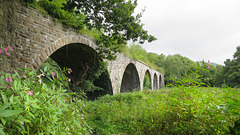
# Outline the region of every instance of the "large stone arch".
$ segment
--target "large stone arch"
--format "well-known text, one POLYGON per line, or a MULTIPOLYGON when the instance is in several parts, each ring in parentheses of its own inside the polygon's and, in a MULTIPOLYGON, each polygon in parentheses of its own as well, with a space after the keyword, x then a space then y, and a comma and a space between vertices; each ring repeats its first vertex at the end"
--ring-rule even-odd
POLYGON ((122 76, 122 80, 120 90, 121 94, 123 92, 130 92, 134 90, 139 90, 140 88, 140 81, 139 77, 138 72, 135 65, 133 63, 129 63, 125 69, 125 70, 122 76))
MULTIPOLYGON (((39 64, 43 63, 48 57, 51 57, 62 69, 67 68, 71 68, 73 72, 72 73, 72 74, 68 76, 71 77, 72 81, 72 86, 74 85, 78 85, 83 79, 86 75, 88 73, 99 68, 99 61, 103 61, 98 57, 98 51, 97 53, 96 48, 97 46, 92 41, 82 36, 69 36, 67 37, 61 38, 54 42, 43 51, 39 58, 39 64), (46 56, 47 54, 47 57, 43 57, 46 56)), ((94 85, 104 89, 105 90, 98 91, 86 92, 88 99, 94 99, 99 96, 106 94, 113 94, 111 81, 107 70, 101 74, 101 76, 94 81, 94 85)))
POLYGON ((158 88, 158 78, 156 73, 154 73, 153 80, 153 90, 159 89, 158 88))

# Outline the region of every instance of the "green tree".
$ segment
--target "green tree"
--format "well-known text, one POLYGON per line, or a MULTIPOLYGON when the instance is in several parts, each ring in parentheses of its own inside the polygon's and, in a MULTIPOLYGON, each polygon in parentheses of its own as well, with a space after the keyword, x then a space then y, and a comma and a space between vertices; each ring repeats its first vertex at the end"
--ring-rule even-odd
POLYGON ((76 14, 85 14, 85 23, 88 29, 95 28, 101 32, 101 36, 98 40, 98 42, 106 47, 111 49, 115 51, 120 51, 121 47, 126 45, 128 40, 132 39, 134 41, 139 41, 139 43, 143 43, 146 41, 151 42, 157 39, 153 35, 149 35, 147 31, 143 29, 143 25, 140 20, 142 13, 140 13, 135 16, 133 14, 135 9, 137 5, 137 0, 81 0, 68 0, 65 7, 68 9, 77 9, 76 14))
POLYGON ((240 70, 239 72, 240 66, 240 47, 239 45, 236 49, 238 50, 234 53, 233 58, 233 60, 227 59, 224 63, 225 65, 223 69, 223 72, 226 79, 226 84, 232 87, 240 87, 240 70))
POLYGON ((165 73, 165 81, 171 83, 171 80, 174 79, 180 79, 184 77, 186 75, 184 74, 190 71, 190 70, 194 71, 196 68, 196 63, 189 59, 189 58, 181 56, 182 55, 177 54, 175 55, 171 55, 167 56, 165 60, 163 62, 163 66, 165 73))

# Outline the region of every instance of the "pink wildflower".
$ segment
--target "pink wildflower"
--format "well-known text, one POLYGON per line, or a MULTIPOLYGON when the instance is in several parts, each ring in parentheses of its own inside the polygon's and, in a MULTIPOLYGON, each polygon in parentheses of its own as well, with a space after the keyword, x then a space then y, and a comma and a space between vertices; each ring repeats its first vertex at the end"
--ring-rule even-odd
POLYGON ((188 84, 190 85, 191 83, 189 80, 188 84))
POLYGON ((190 100, 190 97, 188 97, 188 100, 190 100))
POLYGON ((2 53, 2 50, 0 48, 0 53, 2 53))
POLYGON ((71 82, 71 78, 69 78, 69 82, 71 82))
POLYGON ((6 78, 7 83, 9 80, 9 78, 6 78))
POLYGON ((24 125, 24 121, 21 121, 21 124, 24 125))
POLYGON ((7 55, 10 56, 10 52, 8 52, 7 55))
POLYGON ((68 68, 68 73, 71 74, 72 70, 71 68, 68 68))
POLYGON ((212 110, 209 111, 212 112, 212 110))
POLYGON ((9 47, 11 51, 13 51, 13 47, 11 46, 9 47))
POLYGON ((42 84, 42 80, 40 79, 39 78, 39 83, 42 84))
POLYGON ((5 48, 4 50, 7 54, 7 49, 9 48, 5 48))
POLYGON ((85 107, 85 103, 83 103, 83 107, 85 107))
POLYGON ((29 91, 28 95, 29 93, 29 95, 33 95, 33 91, 29 91))
POLYGON ((12 78, 9 78, 9 80, 12 84, 12 78))
POLYGON ((53 78, 55 78, 56 73, 53 72, 52 75, 53 78))
POLYGON ((209 68, 210 68, 209 64, 208 67, 209 68))

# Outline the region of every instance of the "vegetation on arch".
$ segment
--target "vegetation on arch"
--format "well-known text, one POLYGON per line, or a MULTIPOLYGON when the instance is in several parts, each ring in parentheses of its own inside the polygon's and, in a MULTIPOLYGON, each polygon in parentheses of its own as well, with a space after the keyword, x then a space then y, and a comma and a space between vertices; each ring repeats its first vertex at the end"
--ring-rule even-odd
POLYGON ((32 6, 37 7, 43 10, 61 22, 65 25, 76 29, 83 33, 90 32, 99 44, 110 49, 110 50, 100 47, 100 53, 106 54, 106 58, 111 59, 115 57, 112 57, 113 52, 109 51, 111 50, 115 52, 121 51, 124 46, 126 45, 128 40, 138 41, 142 44, 146 41, 151 42, 157 39, 153 36, 149 35, 147 31, 143 29, 143 25, 140 19, 142 15, 140 13, 135 16, 133 14, 135 9, 137 5, 137 0, 75 0, 25 0, 21 0, 27 2, 27 4, 32 6), (93 32, 90 31, 93 30, 93 32))

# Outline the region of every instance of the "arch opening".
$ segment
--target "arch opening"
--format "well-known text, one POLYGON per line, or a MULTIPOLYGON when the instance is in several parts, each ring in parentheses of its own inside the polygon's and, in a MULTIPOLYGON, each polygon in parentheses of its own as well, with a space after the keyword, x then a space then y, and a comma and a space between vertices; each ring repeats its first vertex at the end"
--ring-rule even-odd
POLYGON ((134 64, 132 63, 130 63, 126 68, 123 75, 120 89, 121 94, 123 92, 130 92, 134 90, 139 90, 140 88, 140 81, 138 73, 136 68, 134 64))
POLYGON ((71 82, 69 82, 69 88, 71 91, 78 92, 82 92, 82 91, 86 94, 86 98, 90 100, 93 100, 100 96, 107 94, 113 94, 111 82, 107 69, 107 66, 103 61, 98 55, 96 51, 92 48, 86 45, 77 43, 73 43, 75 44, 69 44, 62 47, 55 51, 50 57, 52 60, 56 62, 59 67, 63 70, 66 68, 71 68, 72 72, 71 74, 66 73, 65 75, 70 78, 71 78, 71 82))
POLYGON ((160 74, 159 79, 159 88, 163 87, 162 86, 162 76, 160 74))
POLYGON ((156 73, 154 74, 153 83, 153 90, 157 90, 158 88, 158 79, 156 73))
POLYGON ((143 88, 146 89, 152 89, 152 85, 151 78, 149 70, 148 69, 145 73, 144 78, 143 88))

